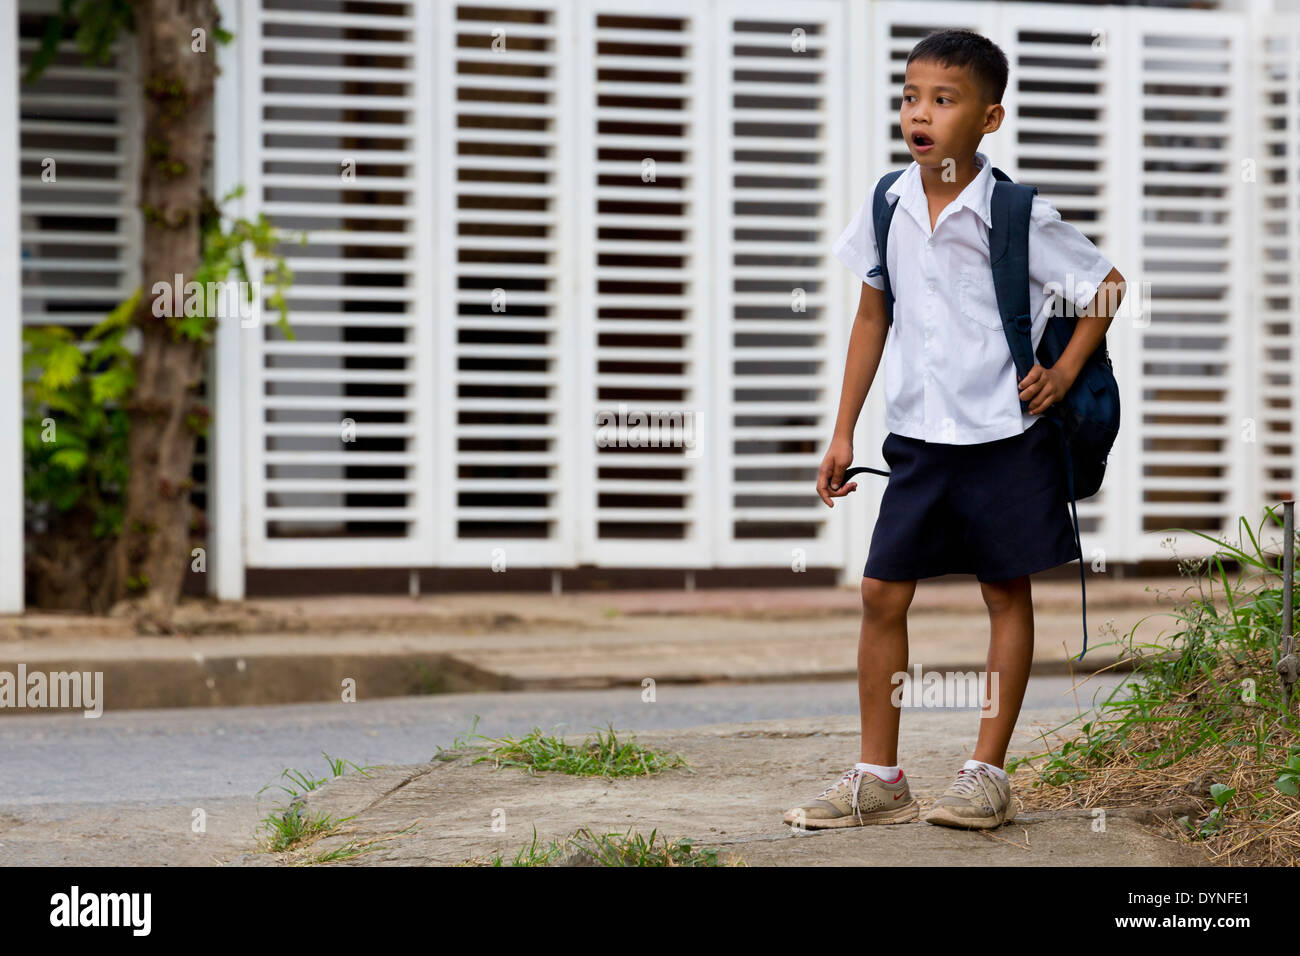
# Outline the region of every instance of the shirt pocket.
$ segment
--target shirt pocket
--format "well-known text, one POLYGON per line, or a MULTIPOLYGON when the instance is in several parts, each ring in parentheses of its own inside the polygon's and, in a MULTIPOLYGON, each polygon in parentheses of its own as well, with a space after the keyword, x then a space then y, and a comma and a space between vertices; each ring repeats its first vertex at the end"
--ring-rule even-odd
POLYGON ((960 271, 957 283, 959 312, 966 318, 989 331, 1003 331, 1003 324, 999 311, 991 269, 986 266, 981 268, 964 268, 960 271))

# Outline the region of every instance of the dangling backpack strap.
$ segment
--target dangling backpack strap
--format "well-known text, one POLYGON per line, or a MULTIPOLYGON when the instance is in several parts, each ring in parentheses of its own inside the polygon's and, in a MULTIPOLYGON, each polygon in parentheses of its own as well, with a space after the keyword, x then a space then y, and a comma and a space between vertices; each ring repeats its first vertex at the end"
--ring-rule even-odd
MULTIPOLYGON (((1035 364, 1031 332, 1032 317, 1030 313, 1028 259, 1029 230, 1033 199, 1037 192, 1037 187, 1016 183, 995 167, 992 171, 995 181, 991 203, 990 256, 1000 316, 1019 380, 1024 378, 1035 364)), ((1045 414, 1060 433, 1080 571, 1083 623, 1083 648, 1078 659, 1086 655, 1087 641, 1086 612, 1086 586, 1070 450, 1058 408, 1052 406, 1045 414)), ((1020 399, 1021 412, 1028 412, 1029 400, 1020 399)))
POLYGON ((882 277, 886 316, 889 324, 892 325, 894 314, 894 298, 887 270, 887 246, 889 227, 898 201, 890 202, 886 195, 891 186, 905 170, 899 169, 886 174, 877 183, 873 198, 873 222, 879 259, 879 264, 867 274, 873 276, 878 274, 882 277))
POLYGON ((1053 414, 1057 409, 1049 408, 1045 416, 1053 423, 1059 433, 1066 465, 1067 485, 1073 520, 1073 525, 1079 559, 1079 563, 1081 583, 1083 624, 1083 649, 1077 659, 1081 660, 1086 653, 1087 643, 1086 610, 1086 588, 1078 518, 1074 484, 1073 466, 1069 446, 1059 414, 1053 414))
POLYGON ((890 476, 890 472, 865 466, 855 466, 847 469, 842 478, 841 483, 846 482, 851 478, 862 473, 872 473, 886 477, 890 476))

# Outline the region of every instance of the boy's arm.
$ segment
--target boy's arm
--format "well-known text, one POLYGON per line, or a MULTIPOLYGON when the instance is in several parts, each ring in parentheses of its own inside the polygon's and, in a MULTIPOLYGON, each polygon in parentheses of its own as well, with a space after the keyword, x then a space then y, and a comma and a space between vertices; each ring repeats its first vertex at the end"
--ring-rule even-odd
POLYGON ((856 481, 841 487, 844 472, 852 463, 853 452, 852 443, 855 426, 880 362, 889 328, 885 312, 883 292, 864 281, 862 285, 859 303, 853 324, 848 347, 840 402, 832 442, 819 471, 817 492, 828 507, 834 507, 831 498, 844 496, 856 488, 856 481))
POLYGON ((1051 368, 1045 368, 1037 363, 1020 383, 1020 398, 1030 402, 1028 410, 1030 414, 1039 414, 1064 397, 1077 378, 1086 361, 1101 343, 1117 310, 1126 293, 1126 284, 1122 275, 1113 266, 1100 285, 1095 296, 1082 311, 1078 312, 1076 326, 1067 347, 1051 368))

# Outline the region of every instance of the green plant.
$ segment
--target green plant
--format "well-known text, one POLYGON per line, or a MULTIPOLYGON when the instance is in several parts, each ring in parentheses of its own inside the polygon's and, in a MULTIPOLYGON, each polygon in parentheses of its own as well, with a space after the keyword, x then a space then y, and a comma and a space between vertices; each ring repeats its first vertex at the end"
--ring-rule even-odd
POLYGON ((719 866, 717 851, 710 849, 695 851, 691 839, 683 838, 673 841, 662 838, 656 844, 657 830, 653 830, 648 840, 640 834, 634 834, 630 829, 625 833, 594 834, 589 828, 582 828, 571 844, 577 853, 591 858, 602 866, 650 866, 654 867, 675 866, 719 866))
MULTIPOLYGON (((520 848, 510 866, 519 867, 547 866, 564 855, 564 844, 552 841, 545 847, 539 847, 536 827, 532 827, 532 841, 520 848)), ((501 855, 497 854, 490 858, 490 866, 499 867, 507 865, 501 855)))
POLYGON ((1300 753, 1293 750, 1275 784, 1277 789, 1286 796, 1295 797, 1300 794, 1300 753))
POLYGON ((581 828, 563 840, 540 848, 535 826, 532 841, 521 848, 509 865, 500 854, 488 858, 486 866, 546 866, 564 862, 613 867, 713 867, 722 865, 715 849, 695 850, 692 840, 685 838, 672 841, 658 836, 658 830, 652 830, 648 839, 630 829, 623 833, 594 833, 589 826, 581 828))
POLYGON ((119 534, 122 520, 122 496, 127 478, 127 414, 120 404, 135 383, 131 356, 123 341, 140 295, 139 289, 79 340, 67 327, 34 325, 23 329, 24 399, 23 441, 26 458, 25 492, 31 517, 53 522, 59 514, 80 510, 92 516, 92 536, 102 538, 119 534))
MULTIPOLYGON (((266 849, 276 852, 292 849, 307 839, 332 831, 353 817, 335 821, 329 814, 306 814, 301 799, 304 794, 316 790, 327 782, 327 778, 314 776, 294 768, 286 768, 277 779, 259 789, 258 796, 275 786, 291 798, 288 807, 278 807, 262 819, 262 828, 266 835, 265 842, 266 849)), ((372 767, 361 767, 350 761, 331 757, 322 751, 332 776, 336 778, 344 775, 349 768, 367 777, 372 767)))
MULTIPOLYGON (((126 408, 135 384, 135 361, 127 342, 141 304, 142 289, 137 289, 102 321, 81 336, 63 326, 30 326, 23 329, 25 492, 28 519, 56 526, 62 517, 74 515, 89 521, 94 539, 116 538, 122 531, 125 487, 129 471, 129 417, 126 408)), ((268 263, 262 280, 270 290, 267 302, 278 311, 277 326, 292 338, 285 293, 293 278, 282 256, 275 252, 282 238, 262 214, 253 219, 224 217, 214 205, 204 220, 202 265, 193 279, 202 287, 227 281, 233 272, 248 280, 247 250, 268 263)), ((189 315, 182 314, 168 319, 176 336, 209 342, 217 319, 207 315, 189 315)), ((198 405, 188 421, 195 434, 206 434, 208 409, 198 405)), ((149 585, 142 576, 127 581, 128 589, 141 590, 149 585)), ((242 194, 240 186, 223 198, 221 206, 242 194)))
POLYGON ((269 788, 276 786, 292 798, 296 798, 307 792, 313 791, 327 782, 325 778, 318 778, 312 777, 296 769, 288 768, 283 771, 279 779, 283 781, 288 780, 290 785, 286 785, 282 782, 278 784, 274 782, 266 785, 257 792, 259 796, 269 788))
POLYGON ((646 775, 687 765, 680 755, 668 755, 642 746, 632 737, 620 741, 611 725, 607 733, 597 732, 594 738, 589 736, 579 745, 568 744, 561 737, 549 736, 536 728, 522 737, 484 738, 488 752, 473 762, 491 761, 497 769, 504 766, 526 768, 530 773, 550 771, 575 775, 612 777, 646 775))
MULTIPOLYGON (((277 781, 273 781, 262 787, 258 792, 259 796, 268 789, 276 786, 292 798, 296 798, 307 792, 314 791, 327 782, 327 778, 322 777, 318 778, 295 768, 286 768, 281 774, 277 781), (287 785, 282 781, 289 781, 287 785)), ((344 759, 334 758, 322 750, 322 755, 326 761, 332 777, 336 778, 344 775, 350 768, 366 777, 370 776, 369 771, 375 769, 370 766, 362 767, 344 759)))
POLYGON ((34 82, 52 62, 68 26, 75 23, 74 42, 87 63, 104 64, 111 58, 112 45, 120 33, 132 30, 134 21, 133 10, 129 0, 60 0, 58 7, 47 16, 41 40, 30 61, 23 82, 34 82))
POLYGON ((436 673, 432 671, 425 661, 417 661, 417 667, 419 674, 420 692, 429 695, 434 695, 444 693, 446 688, 445 676, 440 672, 436 673))
POLYGON ((375 847, 371 845, 362 845, 350 840, 347 844, 313 856, 299 865, 314 865, 340 862, 355 858, 366 852, 371 852, 375 847))
MULTIPOLYGON (((1057 788, 1071 806, 1170 805, 1208 797, 1208 811, 1180 817, 1183 835, 1204 842, 1215 860, 1266 862, 1293 858, 1300 843, 1300 818, 1295 799, 1300 790, 1300 756, 1294 744, 1300 723, 1284 701, 1275 670, 1285 601, 1280 556, 1265 555, 1255 530, 1241 518, 1242 540, 1238 546, 1192 531, 1218 546, 1210 557, 1179 562, 1179 571, 1195 577, 1196 592, 1171 610, 1178 626, 1170 636, 1140 644, 1134 637, 1141 620, 1128 635, 1120 658, 1133 664, 1133 679, 1118 687, 1089 714, 1083 714, 1050 732, 1062 742, 1045 752, 1016 760, 1008 768, 1028 764, 1036 775, 1039 792, 1057 788), (1238 566, 1235 580, 1228 577, 1227 562, 1238 566)), ((1271 506, 1263 518, 1280 528, 1284 522, 1271 506)))
POLYGON ((322 750, 322 755, 325 759, 330 769, 332 776, 336 778, 342 776, 350 769, 357 772, 366 777, 370 776, 369 771, 375 769, 373 766, 359 766, 352 762, 339 758, 333 758, 322 750))
POLYGON ((435 753, 431 759, 437 761, 448 761, 457 759, 470 751, 480 751, 484 749, 480 746, 474 746, 469 743, 470 739, 480 737, 475 732, 480 719, 480 715, 474 714, 472 720, 471 727, 465 733, 457 735, 451 747, 447 748, 437 745, 435 753))
MULTIPOLYGON (((192 279, 202 289, 229 281, 233 275, 246 284, 243 290, 250 301, 252 294, 249 257, 263 263, 261 281, 269 291, 265 302, 276 311, 278 328, 289 338, 295 338, 288 316, 287 291, 293 282, 293 274, 278 249, 287 237, 260 212, 252 219, 224 215, 221 208, 244 194, 244 187, 238 184, 217 203, 206 202, 203 218, 201 262, 192 279)), ((206 315, 176 315, 169 318, 178 337, 210 343, 218 317, 206 315)), ((299 245, 306 245, 307 233, 298 232, 299 245)))
POLYGON ((262 821, 265 849, 271 852, 282 852, 294 849, 307 840, 326 834, 354 818, 350 816, 336 821, 330 814, 306 813, 301 802, 294 801, 289 806, 268 814, 262 821))

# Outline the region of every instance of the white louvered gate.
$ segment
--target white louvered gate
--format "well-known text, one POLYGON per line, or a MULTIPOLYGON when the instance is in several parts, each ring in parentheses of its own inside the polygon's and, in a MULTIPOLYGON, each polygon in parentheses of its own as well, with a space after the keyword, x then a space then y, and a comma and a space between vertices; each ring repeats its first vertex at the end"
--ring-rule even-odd
MULTIPOLYGON (((1245 310, 1252 254, 1255 192, 1241 179, 1241 158, 1250 155, 1246 133, 1248 67, 1242 18, 1212 14, 1190 18, 1131 11, 1131 85, 1139 112, 1122 131, 1131 131, 1129 165, 1119 176, 1138 183, 1133 230, 1140 237, 1132 272, 1151 286, 1149 322, 1138 327, 1137 351, 1143 367, 1129 372, 1131 431, 1139 441, 1139 527, 1131 530, 1141 557, 1170 557, 1162 529, 1175 525, 1237 540, 1235 522, 1241 514, 1256 526, 1258 442, 1243 440, 1243 422, 1258 414, 1255 385, 1257 316, 1245 310)), ((1188 535, 1177 535, 1178 553, 1206 553, 1209 547, 1188 535)))
POLYGON ((710 305, 711 269, 709 64, 712 51, 710 8, 681 0, 656 5, 651 12, 634 0, 594 0, 577 5, 577 61, 583 73, 577 92, 578 193, 578 367, 576 483, 582 562, 612 565, 697 567, 713 565, 712 512, 708 499, 716 457, 711 378, 715 372, 710 305), (596 416, 629 424, 626 441, 614 434, 597 446, 596 416), (644 436, 635 427, 638 414, 665 426, 644 436), (646 447, 637 443, 643 436, 656 443, 646 447))
MULTIPOLYGON (((857 579, 882 481, 865 480, 845 511, 824 509, 811 488, 833 422, 857 286, 828 251, 879 172, 910 161, 897 132, 898 92, 907 51, 930 29, 964 24, 997 40, 1013 62, 1005 125, 981 146, 1012 177, 1034 184, 1127 275, 1130 307, 1107 336, 1123 392, 1124 422, 1103 493, 1080 506, 1086 550, 1116 561, 1169 558, 1163 529, 1180 526, 1235 540, 1237 517, 1292 494, 1300 453, 1291 419, 1300 402, 1295 310, 1300 263, 1300 17, 992 2, 762 2, 673 0, 649 9, 630 0, 489 0, 471 5, 330 0, 220 0, 237 36, 221 53, 216 184, 246 186, 242 209, 310 234, 306 247, 291 243, 293 341, 270 325, 220 337, 217 356, 225 431, 227 507, 216 511, 226 579, 242 578, 242 567, 486 566, 500 547, 509 566, 788 566, 796 549, 857 579), (596 417, 621 411, 668 419, 673 447, 598 447, 596 417)), ((116 67, 85 67, 70 45, 38 87, 20 87, 22 321, 94 322, 132 289, 138 257, 132 80, 116 67), (58 190, 39 179, 45 156, 58 160, 58 190)), ((857 435, 858 461, 878 465, 883 409, 873 393, 857 435)), ((21 0, 24 59, 34 48, 31 20, 50 0, 21 0)), ((1204 554, 1207 542, 1179 534, 1178 554, 1204 554)))
MULTIPOLYGON (((283 154, 315 119, 335 123, 311 149, 341 151, 345 135, 381 142, 398 174, 357 195, 369 216, 399 223, 335 302, 294 317, 336 331, 309 346, 275 341, 265 355, 335 356, 332 367, 260 369, 267 379, 262 495, 250 491, 250 564, 486 564, 501 546, 510 565, 783 566, 802 548, 810 565, 841 565, 854 578, 867 546, 808 493, 832 423, 855 289, 828 259, 829 243, 880 170, 910 161, 897 135, 898 91, 907 50, 931 28, 965 24, 999 41, 1013 62, 1007 122, 981 146, 1013 177, 1033 184, 1120 265, 1135 292, 1151 281, 1150 326, 1121 315, 1108 337, 1124 393, 1125 424, 1103 493, 1080 507, 1087 551, 1113 561, 1167 557, 1159 530, 1176 525, 1224 534, 1255 497, 1254 451, 1235 434, 1256 406, 1247 365, 1255 340, 1246 329, 1225 333, 1244 301, 1250 194, 1231 162, 1245 146, 1245 19, 1237 15, 983 3, 871 3, 864 35, 847 35, 847 6, 834 0, 802 6, 795 23, 780 4, 661 5, 648 13, 630 1, 439 3, 427 42, 410 7, 376 6, 376 14, 333 13, 311 22, 264 0, 258 35, 268 82, 292 83, 305 69, 338 74, 286 99, 251 100, 256 131, 283 154), (595 420, 619 413, 694 419, 697 448, 597 447, 595 420), (423 69, 412 49, 435 49, 433 170, 411 174, 420 125, 406 98, 423 69), (856 99, 845 94, 854 51, 865 51, 873 122, 865 157, 849 147, 856 99), (362 114, 299 112, 343 92, 350 79, 398 85, 362 114), (381 446, 326 449, 340 413, 374 410, 381 446), (422 275, 409 257, 437 209, 433 295, 412 298, 422 275), (388 534, 364 547, 332 530, 384 519, 388 534), (1187 67, 1202 62, 1231 82, 1188 85, 1187 67), (380 74, 346 60, 370 52, 387 58, 380 74), (310 40, 331 26, 344 32, 324 48, 310 40), (804 53, 789 47, 793 27, 807 31, 804 53), (290 492, 332 494, 295 505, 290 492), (418 382, 432 391, 434 408, 420 404, 418 382), (271 467, 313 465, 299 477, 271 467), (390 467, 367 479, 355 466, 390 467), (1084 116, 1063 119, 1062 103, 1084 116)), ((342 226, 292 202, 301 169, 291 166, 259 187, 270 211, 334 237, 342 226)), ((298 261, 300 283, 332 282, 356 252, 321 249, 323 275, 298 261)), ((859 458, 873 461, 882 430, 863 422, 859 458)), ((349 190, 333 183, 302 196, 339 206, 349 190)), ((864 482, 857 509, 878 496, 884 483, 864 482)), ((1199 539, 1181 535, 1180 554, 1204 551, 1199 539)))
POLYGON ((244 135, 238 179, 246 185, 245 209, 265 212, 281 229, 307 231, 307 245, 287 244, 284 249, 295 278, 289 300, 294 339, 284 337, 267 309, 262 327, 242 333, 245 430, 243 438, 247 561, 250 566, 368 566, 433 564, 433 306, 431 185, 426 157, 432 156, 428 6, 267 0, 240 4, 244 135))
POLYGON ((569 566, 576 560, 574 445, 581 433, 575 416, 578 328, 571 244, 578 195, 590 195, 574 178, 572 76, 575 68, 570 4, 519 0, 466 6, 439 3, 434 49, 437 127, 431 171, 439 213, 435 294, 427 310, 437 321, 436 430, 437 468, 437 507, 442 521, 436 563, 455 566, 569 566))
MULTIPOLYGON (((846 510, 830 511, 812 491, 837 413, 843 358, 852 316, 843 311, 843 266, 828 253, 849 203, 844 187, 847 94, 845 6, 834 2, 806 2, 793 11, 788 3, 770 0, 718 5, 715 38, 713 175, 715 231, 713 336, 718 358, 713 364, 717 412, 714 498, 716 562, 724 566, 834 566, 845 562, 846 510)), ((854 566, 861 543, 846 555, 854 566)))

